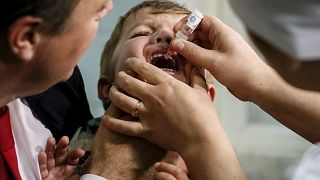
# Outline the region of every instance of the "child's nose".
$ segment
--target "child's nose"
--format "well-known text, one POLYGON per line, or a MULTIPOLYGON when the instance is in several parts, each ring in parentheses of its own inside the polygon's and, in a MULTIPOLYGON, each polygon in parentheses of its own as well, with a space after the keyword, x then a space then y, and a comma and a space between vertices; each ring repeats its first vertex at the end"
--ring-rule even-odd
POLYGON ((164 44, 162 43, 169 45, 171 42, 173 38, 173 33, 172 33, 168 31, 161 31, 157 33, 154 38, 153 43, 159 43, 164 44))

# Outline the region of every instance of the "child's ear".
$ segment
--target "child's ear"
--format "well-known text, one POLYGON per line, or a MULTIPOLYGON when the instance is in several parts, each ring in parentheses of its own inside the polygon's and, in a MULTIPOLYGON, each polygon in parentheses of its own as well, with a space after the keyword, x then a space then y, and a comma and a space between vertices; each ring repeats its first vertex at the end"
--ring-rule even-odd
POLYGON ((112 85, 112 83, 105 77, 100 77, 99 81, 98 82, 98 95, 99 99, 103 101, 104 102, 108 102, 109 98, 109 92, 112 85))
POLYGON ((214 102, 215 96, 215 89, 212 83, 209 83, 208 86, 208 93, 210 97, 212 102, 214 102))
POLYGON ((25 16, 16 20, 10 27, 8 33, 8 43, 10 48, 15 55, 21 60, 25 62, 30 61, 33 57, 35 53, 37 45, 39 44, 40 40, 40 35, 39 28, 38 28, 42 23, 43 22, 41 18, 38 18, 29 16, 25 16))

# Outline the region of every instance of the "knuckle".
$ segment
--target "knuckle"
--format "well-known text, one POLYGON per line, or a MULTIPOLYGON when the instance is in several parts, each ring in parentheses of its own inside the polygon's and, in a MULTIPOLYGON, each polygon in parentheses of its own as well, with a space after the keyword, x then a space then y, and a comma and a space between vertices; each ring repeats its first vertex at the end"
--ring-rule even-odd
POLYGON ((129 77, 128 79, 127 75, 126 77, 124 73, 119 73, 118 76, 116 84, 118 85, 123 89, 129 88, 131 84, 131 81, 129 77))
POLYGON ((125 79, 122 80, 122 87, 125 88, 130 88, 131 83, 130 79, 125 78, 125 79))
POLYGON ((123 96, 119 96, 118 99, 118 105, 121 107, 126 107, 127 105, 126 98, 123 96))
POLYGON ((115 92, 114 91, 110 91, 108 95, 110 100, 113 100, 115 97, 115 92))
POLYGON ((124 75, 122 71, 121 71, 116 74, 115 83, 117 84, 121 83, 121 82, 124 77, 124 75))
POLYGON ((125 65, 127 70, 132 70, 134 71, 136 69, 140 69, 138 67, 140 66, 138 65, 142 62, 138 59, 139 58, 131 57, 129 58, 125 61, 125 65))
POLYGON ((142 73, 146 73, 150 71, 150 65, 148 63, 144 63, 144 65, 143 63, 140 69, 140 70, 142 73))
POLYGON ((135 64, 134 58, 131 57, 129 58, 125 61, 125 65, 128 67, 129 67, 135 64))

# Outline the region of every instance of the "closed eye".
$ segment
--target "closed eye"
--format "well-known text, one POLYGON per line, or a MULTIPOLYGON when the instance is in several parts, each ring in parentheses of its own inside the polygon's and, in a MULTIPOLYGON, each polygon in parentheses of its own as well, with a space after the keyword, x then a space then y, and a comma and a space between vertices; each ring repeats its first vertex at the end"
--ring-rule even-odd
POLYGON ((147 31, 139 31, 141 32, 134 33, 130 38, 130 39, 142 36, 149 36, 151 33, 147 31))

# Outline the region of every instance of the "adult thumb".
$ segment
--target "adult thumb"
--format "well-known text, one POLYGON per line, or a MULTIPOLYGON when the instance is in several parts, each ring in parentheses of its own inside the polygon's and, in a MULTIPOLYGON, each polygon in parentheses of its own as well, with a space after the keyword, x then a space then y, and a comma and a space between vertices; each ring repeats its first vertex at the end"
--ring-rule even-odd
POLYGON ((201 47, 191 42, 184 40, 180 39, 176 39, 172 41, 171 48, 186 58, 187 60, 196 65, 200 65, 204 68, 209 70, 213 68, 213 64, 215 64, 216 59, 217 61, 218 52, 214 50, 209 50, 201 47))

